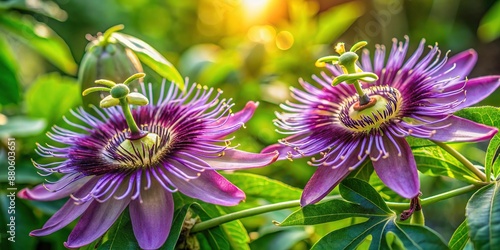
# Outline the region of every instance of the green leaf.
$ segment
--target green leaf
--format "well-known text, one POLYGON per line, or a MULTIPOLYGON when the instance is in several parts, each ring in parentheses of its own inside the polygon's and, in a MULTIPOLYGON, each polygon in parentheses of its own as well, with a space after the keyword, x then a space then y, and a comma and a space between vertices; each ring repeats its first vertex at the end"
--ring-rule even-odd
POLYGON ((17 117, 9 117, 5 125, 0 126, 0 137, 24 137, 31 136, 39 134, 44 131, 45 127, 46 127, 46 123, 44 119, 35 119, 27 117, 19 116, 17 117))
POLYGON ((290 228, 287 230, 283 230, 267 234, 251 242, 251 249, 262 249, 283 250, 294 249, 293 246, 301 241, 309 238, 309 234, 301 228, 290 228))
POLYGON ((469 240, 467 222, 466 220, 460 224, 453 234, 448 244, 450 250, 460 250, 464 249, 466 245, 469 240))
POLYGON ((243 224, 242 224, 240 220, 237 220, 222 224, 222 228, 227 237, 227 239, 233 250, 250 250, 250 248, 248 244, 250 241, 250 239, 246 230, 243 224))
POLYGON ((0 38, 0 89, 3 91, 0 91, 0 105, 11 104, 18 104, 21 98, 20 93, 20 88, 16 73, 17 64, 11 51, 8 46, 7 42, 2 38, 0 38))
POLYGON ((315 250, 322 249, 354 249, 362 243, 370 234, 372 238, 370 249, 391 249, 388 244, 392 242, 391 247, 395 244, 402 244, 405 249, 448 249, 447 245, 435 232, 428 228, 423 226, 397 223, 395 215, 384 218, 372 218, 366 222, 354 225, 334 231, 326 235, 311 248, 315 250))
POLYGON ((415 158, 419 171, 427 175, 434 176, 446 176, 452 178, 461 180, 470 183, 476 183, 481 181, 474 173, 467 168, 455 158, 450 155, 449 153, 437 146, 431 147, 424 147, 418 148, 413 150, 413 154, 415 158))
MULTIPOLYGON (((304 207, 292 213, 283 221, 279 224, 280 226, 303 225, 311 225, 324 223, 343 219, 353 217, 367 217, 373 215, 377 216, 379 214, 372 214, 363 207, 357 204, 356 204, 342 200, 330 200, 332 201, 323 202, 318 204, 310 205, 304 207)), ((381 214, 384 216, 386 214, 381 214)))
POLYGON ((323 12, 319 15, 318 26, 318 30, 315 39, 317 43, 328 44, 338 37, 361 16, 364 12, 364 5, 359 2, 351 2, 342 4, 323 12))
POLYGON ((374 169, 371 160, 366 160, 366 161, 362 163, 362 165, 358 167, 353 171, 349 174, 347 178, 355 178, 360 179, 364 181, 369 182, 370 178, 374 171, 374 169))
POLYGON ((4 29, 10 34, 18 38, 52 63, 66 73, 73 75, 77 72, 77 65, 74 60, 68 47, 62 38, 57 35, 52 29, 43 23, 38 22, 29 16, 21 16, 5 13, 0 14, 0 29, 4 29))
POLYGON ((18 9, 19 10, 30 11, 44 15, 55 19, 59 21, 65 21, 67 17, 67 13, 63 10, 59 8, 59 7, 55 2, 49 1, 45 1, 37 0, 33 1, 27 0, 10 0, 8 1, 0 1, 0 10, 18 9))
POLYGON ((159 249, 175 249, 175 247, 177 243, 182 232, 182 228, 186 220, 191 218, 191 214, 189 210, 192 204, 189 204, 185 205, 180 209, 175 212, 172 224, 171 229, 165 244, 159 249))
POLYGON ((304 207, 298 211, 293 213, 283 221, 280 225, 292 225, 315 224, 338 220, 351 217, 368 217, 367 221, 336 230, 326 235, 315 244, 312 249, 355 249, 362 244, 367 243, 368 237, 371 237, 370 249, 388 249, 397 248, 402 246, 407 249, 447 249, 447 245, 435 232, 425 226, 404 224, 397 222, 397 216, 388 207, 377 191, 366 182, 358 179, 351 178, 343 181, 340 185, 340 193, 345 200, 333 200, 315 205, 311 205, 304 207))
POLYGON ((500 2, 496 2, 493 6, 489 8, 489 9, 483 17, 480 22, 477 33, 479 38, 486 43, 490 42, 494 40, 500 36, 500 2))
POLYGON ((111 35, 121 44, 126 47, 134 51, 137 55, 139 59, 151 68, 157 73, 163 77, 173 82, 179 86, 179 88, 184 89, 184 81, 182 77, 175 67, 157 51, 152 47, 148 44, 141 40, 132 36, 117 32, 116 32, 111 35))
POLYGON ((128 209, 126 209, 115 222, 113 226, 109 230, 103 238, 103 244, 98 247, 99 250, 114 250, 112 249, 121 250, 128 250, 139 249, 139 246, 135 237, 129 215, 128 209))
POLYGON ((382 198, 378 193, 371 185, 364 181, 353 178, 343 180, 340 186, 340 193, 344 199, 352 202, 357 203, 374 214, 391 214, 393 213, 382 198))
POLYGON ((466 209, 467 225, 469 229, 469 235, 473 244, 475 249, 497 249, 500 244, 500 183, 492 183, 482 188, 472 195, 472 196, 467 204, 466 209))
MULTIPOLYGON (((463 109, 455 113, 455 115, 471 120, 475 122, 498 128, 500 129, 500 108, 488 106, 483 106, 481 107, 474 107, 463 109)), ((494 173, 495 177, 500 173, 500 164, 494 165, 494 160, 497 155, 498 150, 500 142, 500 135, 496 134, 491 141, 486 153, 485 168, 486 179, 490 180, 492 169, 494 173), (493 169, 493 165, 495 168, 493 169)))
POLYGON ((302 191, 298 188, 292 187, 279 181, 275 180, 262 176, 253 174, 245 173, 233 173, 229 174, 223 174, 228 180, 245 192, 246 196, 246 200, 249 201, 260 198, 265 199, 273 203, 292 200, 300 199, 302 191))
POLYGON ((28 90, 26 94, 26 103, 28 116, 29 115, 33 117, 46 118, 49 124, 53 124, 57 121, 70 109, 80 104, 81 100, 81 95, 79 85, 75 79, 67 77, 63 77, 56 73, 40 76, 28 90), (47 93, 50 93, 50 98, 47 98, 47 93))
MULTIPOLYGON (((358 246, 372 233, 369 229, 380 229, 376 227, 380 224, 384 225, 385 220, 381 219, 371 219, 366 222, 359 224, 354 225, 341 229, 333 231, 323 237, 317 242, 313 245, 312 249, 316 250, 329 249, 327 250, 338 249, 354 249, 358 246)), ((372 239, 372 244, 380 244, 380 237, 375 237, 378 235, 374 235, 372 239)))
POLYGON ((386 217, 394 214, 387 206, 384 201, 376 191, 367 182, 357 179, 351 178, 343 181, 340 185, 340 192, 343 198, 348 201, 337 199, 313 205, 309 205, 302 208, 289 215, 283 222, 279 223, 280 226, 301 225, 308 225, 319 224, 343 219, 353 217, 386 217))
MULTIPOLYGON (((493 172, 494 178, 498 177, 500 173, 500 160, 498 160, 498 157, 500 153, 500 135, 496 134, 490 141, 486 154, 485 165, 486 172, 489 173, 493 172)), ((487 179, 491 178, 488 174, 487 179)))

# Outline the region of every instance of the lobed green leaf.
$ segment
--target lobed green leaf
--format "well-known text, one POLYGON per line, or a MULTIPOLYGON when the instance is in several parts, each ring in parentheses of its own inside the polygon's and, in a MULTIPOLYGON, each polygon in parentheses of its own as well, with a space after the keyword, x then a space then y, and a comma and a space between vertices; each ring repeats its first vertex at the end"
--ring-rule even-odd
POLYGON ((393 213, 382 198, 378 193, 371 185, 364 181, 353 178, 345 179, 340 185, 340 193, 344 199, 359 204, 366 209, 371 213, 376 214, 391 214, 393 213))
POLYGON ((279 224, 280 226, 301 225, 310 225, 330 222, 352 217, 386 217, 394 214, 388 207, 378 193, 366 182, 358 179, 357 179, 351 178, 343 181, 340 185, 340 193, 345 200, 337 199, 313 205, 309 205, 302 208, 289 215, 284 221, 279 224))
POLYGON ((331 232, 319 240, 312 248, 313 250, 324 249, 334 250, 341 249, 355 249, 367 239, 371 235, 371 240, 370 249, 398 249, 402 246, 406 249, 448 249, 445 243, 435 232, 428 228, 423 226, 398 223, 395 216, 391 216, 384 218, 373 218, 363 223, 357 224, 331 232))

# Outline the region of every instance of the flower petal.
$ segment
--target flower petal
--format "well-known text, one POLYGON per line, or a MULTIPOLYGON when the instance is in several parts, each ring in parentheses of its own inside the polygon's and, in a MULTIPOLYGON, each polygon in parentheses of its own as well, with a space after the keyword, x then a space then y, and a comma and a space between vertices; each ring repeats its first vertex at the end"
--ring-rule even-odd
MULTIPOLYGON (((89 244, 104 234, 113 224, 130 202, 129 198, 120 199, 120 200, 112 198, 103 203, 98 202, 94 200, 83 214, 79 221, 68 237, 68 241, 64 243, 64 246, 68 248, 77 248, 89 244)), ((121 186, 127 186, 124 182, 121 186)))
POLYGON ((387 134, 382 137, 384 149, 388 154, 383 157, 379 157, 379 152, 377 151, 377 147, 373 147, 370 156, 373 158, 380 158, 377 160, 372 160, 373 166, 377 174, 384 184, 400 195, 405 198, 413 198, 419 194, 420 186, 416 163, 410 147, 404 138, 393 136, 394 141, 390 140, 387 134))
POLYGON ((221 138, 237 130, 247 122, 253 115, 255 111, 258 106, 258 103, 249 101, 246 105, 242 110, 238 112, 225 117, 220 118, 214 125, 216 129, 209 130, 205 136, 203 137, 216 139, 221 138))
MULTIPOLYGON (((38 229, 31 232, 29 236, 43 236, 48 235, 66 226, 70 223, 76 219, 88 208, 91 203, 91 201, 80 204, 76 204, 74 199, 70 198, 43 226, 42 229, 38 229)), ((90 192, 94 186, 97 182, 98 178, 94 177, 79 189, 75 194, 77 196, 83 196, 90 192)))
POLYGON ((66 175, 59 180, 55 183, 51 184, 43 184, 35 186, 31 189, 25 188, 18 192, 17 196, 24 199, 44 201, 49 201, 61 199, 67 197, 82 187, 85 183, 89 181, 91 177, 84 177, 78 180, 74 181, 74 176, 66 175))
POLYGON ((158 249, 164 244, 169 234, 173 219, 174 203, 171 193, 165 190, 157 183, 153 182, 153 186, 149 189, 141 192, 142 202, 138 199, 131 201, 129 206, 130 216, 134 233, 141 249, 158 249))
MULTIPOLYGON (((362 163, 366 157, 366 154, 361 154, 363 155, 360 160, 357 156, 359 152, 360 148, 357 143, 353 143, 347 151, 351 154, 345 156, 341 164, 334 167, 329 165, 325 166, 326 165, 319 166, 304 188, 301 199, 301 206, 304 206, 315 203, 319 201, 331 192, 348 174, 362 163)), ((329 158, 335 158, 339 155, 333 155, 329 158)))
POLYGON ((215 158, 201 158, 212 167, 217 170, 231 170, 252 168, 261 167, 268 165, 272 163, 277 160, 278 156, 278 152, 276 151, 268 153, 252 153, 238 150, 234 149, 227 149, 222 156, 215 158))
POLYGON ((453 115, 441 122, 439 122, 425 127, 431 130, 435 128, 435 134, 429 139, 444 142, 474 142, 478 141, 487 140, 493 137, 497 133, 498 129, 481 124, 462 118, 453 115))
POLYGON ((168 178, 179 191, 184 194, 193 198, 199 199, 206 202, 221 205, 230 206, 239 204, 244 199, 246 194, 214 170, 206 170, 200 173, 191 170, 177 163, 173 163, 171 167, 174 167, 183 172, 191 176, 200 175, 194 179, 184 179, 170 172, 171 170, 164 171, 168 178))
MULTIPOLYGON (((464 90, 465 92, 465 101, 460 104, 449 112, 454 112, 464 108, 475 104, 481 101, 487 97, 497 89, 500 85, 500 76, 485 76, 462 81, 446 88, 444 92, 452 91, 460 88, 465 84, 464 90)), ((460 97, 463 98, 463 95, 460 97)))
MULTIPOLYGON (((465 79, 473 68, 477 61, 477 54, 475 50, 469 49, 458 54, 448 59, 445 65, 437 72, 434 74, 437 76, 435 80, 438 81, 443 80, 449 78, 454 78, 458 76, 457 80, 465 79), (454 69, 448 72, 447 71, 453 68, 454 69)), ((451 83, 456 82, 454 79, 451 83)))

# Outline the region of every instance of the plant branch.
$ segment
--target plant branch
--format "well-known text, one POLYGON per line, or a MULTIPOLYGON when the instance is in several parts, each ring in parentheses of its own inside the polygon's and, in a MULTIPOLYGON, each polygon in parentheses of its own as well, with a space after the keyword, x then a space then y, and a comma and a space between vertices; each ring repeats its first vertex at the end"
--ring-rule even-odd
MULTIPOLYGON (((300 200, 294 200, 266 205, 239 211, 223 215, 194 225, 190 232, 194 233, 206 230, 231 221, 269 212, 300 206, 300 200)), ((421 200, 421 205, 426 205, 467 193, 479 189, 482 185, 470 185, 433 196, 425 198, 421 200)), ((410 205, 409 203, 387 202, 386 203, 391 209, 400 210, 408 209, 410 205)), ((322 202, 328 201, 341 198, 340 195, 326 196, 322 202)))
MULTIPOLYGON (((471 185, 467 186, 456 189, 436 195, 421 199, 420 204, 422 205, 426 205, 438 202, 439 201, 447 199, 479 189, 482 186, 474 185, 471 185)), ((391 209, 400 210, 408 209, 409 207, 409 203, 387 202, 386 203, 391 209)))
MULTIPOLYGON (((190 232, 194 233, 212 228, 231 221, 260 214, 279 210, 296 207, 300 206, 300 200, 291 200, 293 201, 288 201, 266 205, 248 209, 224 215, 205 221, 199 223, 194 225, 190 232)), ((336 195, 332 196, 324 197, 323 202, 335 199, 341 198, 341 195, 336 195)))

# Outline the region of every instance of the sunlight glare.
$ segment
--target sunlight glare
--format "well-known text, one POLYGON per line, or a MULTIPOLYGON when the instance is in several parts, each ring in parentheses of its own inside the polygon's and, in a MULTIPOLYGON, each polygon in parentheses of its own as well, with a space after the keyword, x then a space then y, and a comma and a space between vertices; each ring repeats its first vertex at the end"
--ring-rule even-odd
POLYGON ((265 15, 266 9, 268 6, 271 0, 242 0, 241 4, 243 4, 241 6, 248 20, 253 20, 258 19, 264 15, 265 15))

